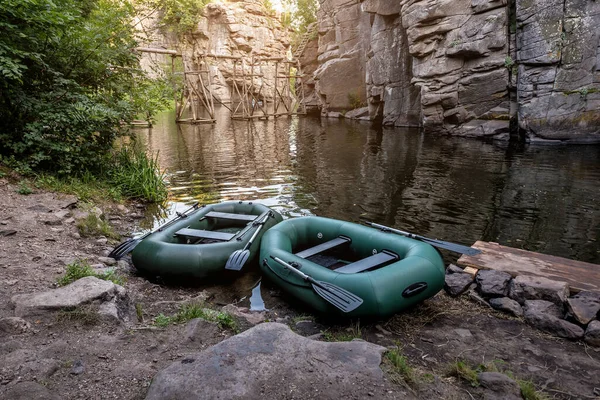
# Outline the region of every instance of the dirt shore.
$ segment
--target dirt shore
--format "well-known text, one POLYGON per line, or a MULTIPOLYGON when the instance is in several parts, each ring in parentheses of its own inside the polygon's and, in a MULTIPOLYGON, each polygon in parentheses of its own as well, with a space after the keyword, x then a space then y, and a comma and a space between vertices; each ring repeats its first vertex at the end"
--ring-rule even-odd
MULTIPOLYGON (((137 275, 132 266, 121 263, 118 272, 127 279, 124 285, 135 311, 129 323, 116 323, 93 318, 66 318, 58 312, 50 318, 26 319, 30 326, 21 333, 0 333, 0 398, 15 398, 15 393, 27 396, 22 382, 35 382, 58 399, 143 399, 154 375, 172 362, 221 341, 236 332, 210 325, 190 340, 184 324, 170 324, 162 329, 152 322, 158 314, 173 315, 182 304, 202 297, 208 307, 217 309, 233 303, 241 312, 237 319, 239 330, 251 328, 253 319, 283 322, 301 335, 312 336, 317 340, 343 340, 359 338, 385 346, 400 348, 417 378, 410 382, 391 372, 388 378, 419 398, 492 398, 488 390, 451 373, 459 363, 480 369, 498 370, 520 380, 529 380, 550 399, 600 399, 600 349, 546 335, 517 319, 470 301, 466 297, 454 299, 442 293, 412 310, 382 321, 329 321, 292 302, 268 282, 262 282, 262 295, 268 311, 261 314, 244 313, 251 291, 261 277, 256 265, 241 275, 228 275, 217 282, 182 284, 172 282, 152 281, 137 275)), ((64 274, 66 265, 80 258, 97 265, 115 244, 102 237, 81 238, 75 221, 86 209, 75 197, 40 191, 27 195, 18 194, 18 185, 0 178, 0 319, 15 316, 11 300, 14 295, 41 292, 56 288, 56 280, 64 274)), ((135 205, 102 204, 98 207, 119 233, 126 235, 138 224, 140 212, 135 205)), ((386 371, 391 369, 387 364, 382 366, 386 371)))

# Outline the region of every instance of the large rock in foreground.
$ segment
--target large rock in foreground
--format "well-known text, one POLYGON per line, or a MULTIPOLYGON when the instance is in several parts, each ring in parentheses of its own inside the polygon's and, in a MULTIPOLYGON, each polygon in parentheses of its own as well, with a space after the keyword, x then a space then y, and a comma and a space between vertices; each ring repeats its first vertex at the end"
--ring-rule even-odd
MULTIPOLYGON (((268 399, 295 398, 310 399, 376 398, 381 399, 397 398, 401 389, 387 382, 379 366, 384 347, 363 341, 341 342, 334 343, 314 341, 295 334, 286 325, 275 323, 264 323, 220 343, 200 353, 194 354, 172 364, 155 376, 147 395, 146 400, 163 399, 268 399)), ((402 393, 400 397, 406 399, 415 398, 407 393, 402 393)))
POLYGON ((38 293, 17 295, 12 297, 11 301, 14 306, 16 317, 43 316, 49 313, 62 310, 71 310, 86 305, 93 304, 98 305, 98 314, 118 320, 127 320, 130 309, 129 299, 124 288, 111 282, 89 276, 80 279, 66 286, 44 292, 38 293))

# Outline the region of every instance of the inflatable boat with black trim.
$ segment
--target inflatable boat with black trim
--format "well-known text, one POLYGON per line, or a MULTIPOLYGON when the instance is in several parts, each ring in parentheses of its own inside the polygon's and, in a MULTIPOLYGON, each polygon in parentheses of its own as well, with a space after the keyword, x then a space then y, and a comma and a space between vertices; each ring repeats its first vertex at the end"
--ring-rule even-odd
POLYGON ((433 296, 443 288, 445 276, 444 263, 439 253, 427 243, 353 223, 319 217, 303 217, 287 220, 268 230, 262 238, 259 263, 264 274, 289 294, 322 313, 335 313, 353 317, 387 317, 433 296))
POLYGON ((200 278, 221 273, 225 268, 226 264, 238 254, 243 256, 243 262, 250 262, 258 252, 261 238, 264 233, 282 220, 281 215, 263 204, 238 201, 229 201, 222 203, 197 207, 187 213, 179 214, 176 221, 172 221, 149 235, 136 245, 132 253, 132 261, 136 269, 146 274, 162 276, 186 276, 200 278))

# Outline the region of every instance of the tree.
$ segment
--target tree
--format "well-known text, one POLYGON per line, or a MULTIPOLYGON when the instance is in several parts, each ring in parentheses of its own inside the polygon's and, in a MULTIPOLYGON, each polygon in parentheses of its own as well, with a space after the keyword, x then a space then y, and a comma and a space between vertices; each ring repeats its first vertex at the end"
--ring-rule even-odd
POLYGON ((140 69, 138 55, 132 51, 137 45, 131 21, 133 10, 127 3, 117 0, 3 0, 0 4, 0 76, 0 118, 3 122, 0 128, 0 161, 15 165, 24 171, 43 170, 66 174, 102 168, 117 136, 124 134, 122 124, 131 121, 140 110, 138 106, 144 101, 132 101, 137 95, 136 87, 149 81, 140 69))
POLYGON ((290 20, 290 26, 299 34, 303 34, 307 29, 310 24, 317 21, 317 13, 319 6, 318 0, 282 0, 282 4, 285 10, 288 10, 283 14, 284 18, 290 20))

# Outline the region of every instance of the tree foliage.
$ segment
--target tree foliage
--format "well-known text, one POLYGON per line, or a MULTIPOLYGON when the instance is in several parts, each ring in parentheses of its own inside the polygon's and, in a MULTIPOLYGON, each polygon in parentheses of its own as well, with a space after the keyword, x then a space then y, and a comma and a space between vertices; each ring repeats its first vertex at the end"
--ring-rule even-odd
POLYGON ((124 133, 121 126, 150 104, 141 98, 147 91, 138 94, 137 87, 149 84, 148 80, 139 69, 138 55, 131 50, 137 45, 131 21, 133 10, 127 3, 117 0, 1 0, 0 5, 0 119, 0 161, 17 166, 24 172, 31 170, 44 170, 66 175, 88 170, 97 170, 108 164, 108 154, 116 137, 124 133))
POLYGON ((135 0, 136 5, 141 6, 149 10, 158 10, 161 14, 161 22, 166 31, 170 31, 180 36, 193 31, 196 27, 200 18, 203 8, 207 4, 212 0, 135 0))
POLYGON ((300 35, 306 32, 309 25, 317 21, 317 12, 319 8, 318 0, 282 0, 282 4, 287 11, 282 16, 282 23, 286 26, 290 26, 300 35))

